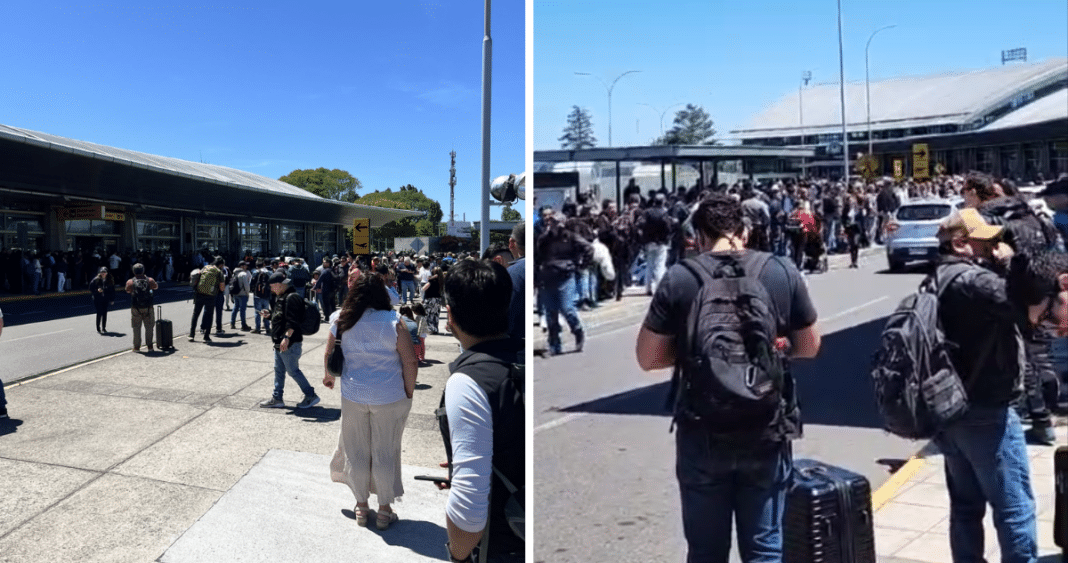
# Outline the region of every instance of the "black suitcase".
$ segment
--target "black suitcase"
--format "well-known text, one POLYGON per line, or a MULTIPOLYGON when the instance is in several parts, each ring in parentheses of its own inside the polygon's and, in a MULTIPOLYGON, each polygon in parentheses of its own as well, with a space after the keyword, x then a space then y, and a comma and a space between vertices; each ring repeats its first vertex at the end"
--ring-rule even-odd
POLYGON ((783 563, 876 563, 876 559, 870 483, 864 476, 813 460, 795 460, 793 482, 788 491, 783 520, 783 563))
POLYGON ((1054 514, 1054 543, 1062 549, 1062 562, 1068 563, 1068 446, 1061 446, 1054 452, 1055 491, 1054 500, 1055 505, 1054 514))
POLYGON ((162 319, 162 307, 157 307, 158 311, 156 325, 156 342, 158 349, 162 350, 169 349, 174 349, 173 340, 173 325, 172 321, 162 319))

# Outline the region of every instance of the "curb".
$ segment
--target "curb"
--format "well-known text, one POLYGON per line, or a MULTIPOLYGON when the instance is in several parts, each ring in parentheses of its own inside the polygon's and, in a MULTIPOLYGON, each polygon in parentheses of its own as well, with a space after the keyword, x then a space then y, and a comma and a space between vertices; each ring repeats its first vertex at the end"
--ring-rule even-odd
POLYGON ((102 356, 81 361, 77 363, 57 368, 44 372, 23 377, 3 386, 5 390, 19 386, 40 379, 50 376, 59 374, 115 357, 133 352, 129 349, 121 351, 107 354, 102 356))
POLYGON ((896 472, 892 474, 890 479, 884 483, 879 488, 872 492, 871 496, 872 512, 875 513, 885 506, 893 498, 903 485, 909 481, 914 475, 926 465, 926 460, 917 453, 911 457, 896 472))

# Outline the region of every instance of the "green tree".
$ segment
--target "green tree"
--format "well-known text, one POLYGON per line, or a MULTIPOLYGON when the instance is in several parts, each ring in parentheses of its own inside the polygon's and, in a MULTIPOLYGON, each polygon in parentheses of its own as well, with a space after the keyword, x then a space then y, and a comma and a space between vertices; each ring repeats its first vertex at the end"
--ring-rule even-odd
POLYGON ((357 191, 362 188, 360 181, 345 170, 336 169, 330 170, 321 167, 317 169, 298 169, 278 179, 324 198, 352 203, 358 198, 357 191))
POLYGON ((561 148, 573 150, 596 147, 597 139, 593 136, 592 121, 588 111, 575 105, 567 118, 567 125, 563 131, 563 135, 557 140, 561 141, 561 148))
POLYGON ((501 213, 501 221, 522 221, 522 217, 520 213, 509 206, 504 206, 501 213))
POLYGON ((711 117, 700 105, 688 104, 685 109, 680 110, 676 115, 673 122, 673 127, 653 142, 657 145, 711 145, 717 143, 713 138, 716 134, 711 117))
POLYGON ((376 240, 386 240, 387 247, 393 247, 393 238, 400 237, 429 236, 435 235, 434 228, 441 221, 443 213, 439 203, 427 197, 417 188, 409 184, 402 187, 396 191, 386 190, 381 192, 377 191, 358 198, 353 202, 359 204, 390 208, 423 211, 425 216, 409 217, 394 221, 372 231, 372 237, 376 240))

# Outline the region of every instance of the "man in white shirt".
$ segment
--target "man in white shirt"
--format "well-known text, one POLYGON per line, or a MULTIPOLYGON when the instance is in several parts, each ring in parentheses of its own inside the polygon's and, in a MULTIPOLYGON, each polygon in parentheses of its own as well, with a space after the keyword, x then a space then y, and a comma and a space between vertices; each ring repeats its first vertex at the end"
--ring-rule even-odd
POLYGON ((445 414, 442 429, 450 459, 451 488, 446 507, 449 558, 454 562, 475 562, 473 554, 478 546, 478 561, 489 563, 516 563, 524 560, 523 514, 508 514, 506 507, 515 494, 521 503, 525 480, 525 425, 523 392, 524 386, 523 367, 516 362, 522 354, 522 343, 508 336, 508 309, 512 294, 512 279, 503 266, 489 261, 461 260, 450 271, 444 282, 444 294, 449 326, 464 351, 450 366, 451 375, 446 385, 442 402, 445 414))

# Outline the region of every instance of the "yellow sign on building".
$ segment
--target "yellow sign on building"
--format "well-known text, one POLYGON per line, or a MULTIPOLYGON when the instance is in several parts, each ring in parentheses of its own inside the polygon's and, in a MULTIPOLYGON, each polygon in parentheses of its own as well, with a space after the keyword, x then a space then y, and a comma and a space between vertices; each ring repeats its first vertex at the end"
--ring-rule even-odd
POLYGON ((928 145, 924 143, 913 144, 913 177, 917 179, 925 179, 930 177, 930 163, 928 145))
POLYGON ((365 218, 358 218, 353 220, 353 253, 357 255, 365 255, 370 254, 370 236, 369 219, 365 218))
POLYGON ((897 181, 903 179, 904 175, 904 161, 900 159, 893 159, 893 167, 894 177, 897 181))

